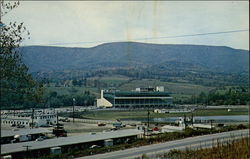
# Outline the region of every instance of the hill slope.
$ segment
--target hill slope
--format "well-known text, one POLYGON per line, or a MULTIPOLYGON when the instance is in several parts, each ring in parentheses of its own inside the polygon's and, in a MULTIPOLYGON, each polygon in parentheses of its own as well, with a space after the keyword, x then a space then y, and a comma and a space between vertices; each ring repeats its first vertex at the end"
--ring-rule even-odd
POLYGON ((88 70, 108 68, 151 68, 156 71, 175 68, 178 70, 185 70, 189 69, 192 70, 217 72, 232 73, 248 72, 249 67, 248 62, 249 51, 244 50, 240 50, 222 46, 183 45, 155 44, 150 44, 130 42, 119 42, 115 43, 108 43, 89 48, 73 48, 59 47, 37 46, 22 47, 20 50, 23 56, 24 63, 28 66, 31 72, 39 72, 71 70, 78 69, 88 71, 88 70))

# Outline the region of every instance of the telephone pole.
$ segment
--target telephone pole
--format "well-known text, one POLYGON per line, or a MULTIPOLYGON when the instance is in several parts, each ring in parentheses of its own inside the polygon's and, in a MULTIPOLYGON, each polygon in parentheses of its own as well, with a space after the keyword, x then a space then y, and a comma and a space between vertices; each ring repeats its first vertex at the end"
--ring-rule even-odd
POLYGON ((75 108, 75 98, 73 98, 73 124, 74 122, 75 112, 74 108, 75 110, 74 106, 75 108))
POLYGON ((27 152, 26 157, 30 156, 29 155, 29 148, 33 146, 26 145, 24 145, 22 146, 26 148, 26 154, 27 152))
POLYGON ((32 108, 32 114, 31 118, 32 120, 32 124, 31 122, 32 125, 31 126, 33 130, 34 126, 34 108, 32 108))

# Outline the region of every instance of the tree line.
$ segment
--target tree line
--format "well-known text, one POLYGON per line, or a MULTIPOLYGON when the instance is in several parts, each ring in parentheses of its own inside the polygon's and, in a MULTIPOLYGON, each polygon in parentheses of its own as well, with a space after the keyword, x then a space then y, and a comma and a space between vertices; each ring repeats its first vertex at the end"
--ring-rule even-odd
POLYGON ((43 106, 48 107, 56 107, 69 106, 73 106, 73 104, 77 106, 93 106, 95 103, 95 96, 91 94, 90 93, 89 91, 85 91, 84 94, 77 95, 75 94, 67 94, 59 95, 56 91, 52 91, 45 95, 44 96, 44 101, 46 101, 45 105, 43 106), (73 97, 75 100, 75 102, 73 102, 73 97))
POLYGON ((193 104, 212 105, 247 105, 250 100, 249 91, 247 87, 233 87, 231 88, 222 90, 220 89, 216 89, 212 90, 207 93, 202 92, 197 96, 193 95, 192 97, 182 101, 180 100, 175 101, 176 104, 193 104))

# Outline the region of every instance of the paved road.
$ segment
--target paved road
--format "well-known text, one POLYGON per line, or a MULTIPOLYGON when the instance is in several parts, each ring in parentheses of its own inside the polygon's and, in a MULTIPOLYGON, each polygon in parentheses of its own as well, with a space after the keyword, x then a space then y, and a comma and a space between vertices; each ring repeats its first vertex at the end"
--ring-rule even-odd
MULTIPOLYGON (((74 120, 77 121, 85 123, 95 124, 99 123, 112 124, 118 121, 114 120, 105 120, 89 119, 85 119, 75 118, 74 120)), ((141 123, 140 121, 136 121, 130 120, 132 121, 127 120, 129 121, 122 121, 123 124, 141 124, 141 123)), ((71 121, 73 121, 73 119, 74 118, 67 118, 71 121)), ((59 117, 59 119, 63 119, 66 117, 59 117)))
POLYGON ((77 158, 78 159, 133 159, 144 154, 151 156, 161 153, 170 151, 172 149, 184 149, 188 147, 189 148, 209 147, 215 144, 216 144, 217 140, 221 142, 228 140, 232 140, 235 138, 239 138, 243 136, 247 136, 249 131, 250 130, 237 130, 239 131, 235 131, 220 133, 215 134, 200 136, 193 137, 172 141, 171 141, 163 143, 144 146, 136 148, 132 148, 124 150, 118 151, 102 154, 95 155, 77 158))

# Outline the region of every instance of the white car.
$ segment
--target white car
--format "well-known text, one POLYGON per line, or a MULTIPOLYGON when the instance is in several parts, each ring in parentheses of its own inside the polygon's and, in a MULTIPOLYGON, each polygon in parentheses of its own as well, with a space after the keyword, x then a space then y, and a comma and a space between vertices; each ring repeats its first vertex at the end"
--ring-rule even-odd
POLYGON ((41 136, 39 137, 34 141, 43 141, 44 139, 45 138, 41 136))
POLYGON ((102 146, 96 145, 92 145, 90 148, 90 149, 99 148, 102 146))

